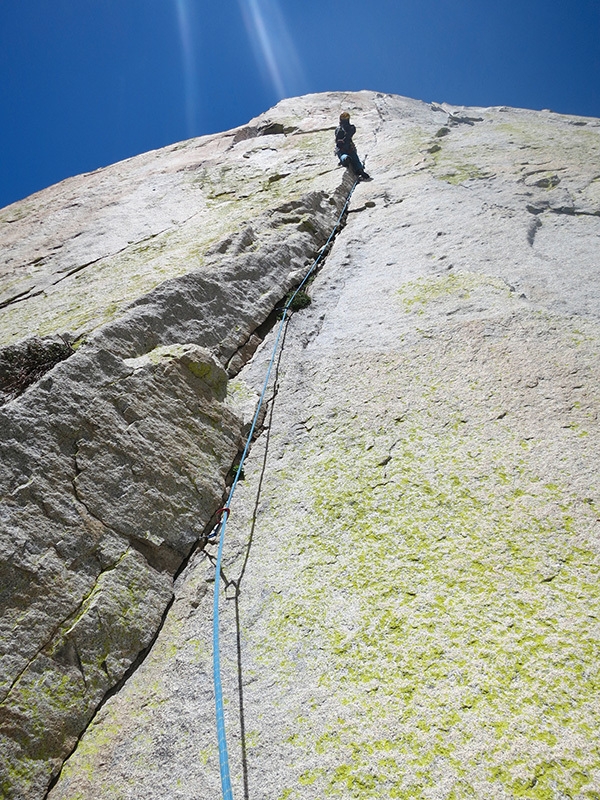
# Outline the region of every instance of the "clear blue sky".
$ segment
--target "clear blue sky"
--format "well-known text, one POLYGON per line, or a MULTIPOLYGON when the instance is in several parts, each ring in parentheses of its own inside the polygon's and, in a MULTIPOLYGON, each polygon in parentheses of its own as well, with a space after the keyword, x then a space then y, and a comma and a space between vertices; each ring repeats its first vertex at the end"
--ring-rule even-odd
POLYGON ((237 126, 273 105, 280 97, 320 91, 369 89, 459 105, 509 105, 600 117, 600 0, 339 0, 0 0, 0 207, 64 178, 176 141, 237 126))

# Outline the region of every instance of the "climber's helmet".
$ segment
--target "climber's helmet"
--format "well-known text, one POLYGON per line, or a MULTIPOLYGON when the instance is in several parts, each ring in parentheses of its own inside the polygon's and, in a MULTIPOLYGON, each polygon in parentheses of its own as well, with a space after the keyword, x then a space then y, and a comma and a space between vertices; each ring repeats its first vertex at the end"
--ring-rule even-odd
POLYGON ((345 111, 340 114, 340 122, 345 123, 343 122, 348 122, 350 119, 350 114, 345 111))

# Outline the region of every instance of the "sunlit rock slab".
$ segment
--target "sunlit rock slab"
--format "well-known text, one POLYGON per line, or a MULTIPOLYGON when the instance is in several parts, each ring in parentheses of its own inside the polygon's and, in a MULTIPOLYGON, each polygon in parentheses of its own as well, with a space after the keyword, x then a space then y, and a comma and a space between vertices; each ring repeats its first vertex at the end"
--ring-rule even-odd
MULTIPOLYGON (((234 501, 227 535, 221 608, 223 678, 234 796, 264 798, 434 798, 595 797, 600 791, 598 668, 599 661, 599 328, 597 164, 599 121, 512 109, 461 109, 385 96, 345 95, 335 101, 352 111, 374 181, 355 190, 346 226, 312 288, 313 305, 293 317, 285 340, 272 419, 253 449, 234 501)), ((220 790, 211 672, 211 595, 214 577, 213 548, 197 554, 177 583, 175 602, 153 650, 124 687, 104 705, 65 767, 50 799, 215 797, 220 790)), ((241 375, 259 389, 269 357, 271 337, 241 375)))
POLYGON ((165 281, 195 270, 212 273, 225 250, 258 249, 273 210, 312 192, 333 192, 342 178, 331 159, 331 126, 336 123, 305 101, 289 109, 284 132, 280 125, 273 127, 265 114, 242 128, 173 145, 57 184, 0 211, 0 307, 0 343, 8 343, 29 334, 69 333, 79 338, 118 316, 127 305, 165 281), (252 221, 254 234, 241 246, 233 237, 252 221), (211 244, 218 247, 216 260, 211 244))
POLYGON ((227 364, 283 298, 322 247, 341 209, 352 179, 331 160, 318 114, 311 118, 309 101, 290 113, 294 130, 273 129, 268 115, 256 119, 250 127, 164 149, 52 187, 1 212, 4 306, 0 311, 2 377, 17 379, 0 386, 1 599, 0 684, 0 794, 20 800, 42 796, 100 703, 154 639, 172 597, 172 581, 221 504, 227 478, 240 446, 254 392, 228 383, 227 364), (28 365, 34 333, 66 348, 68 357, 40 376, 22 394, 14 389, 28 365))

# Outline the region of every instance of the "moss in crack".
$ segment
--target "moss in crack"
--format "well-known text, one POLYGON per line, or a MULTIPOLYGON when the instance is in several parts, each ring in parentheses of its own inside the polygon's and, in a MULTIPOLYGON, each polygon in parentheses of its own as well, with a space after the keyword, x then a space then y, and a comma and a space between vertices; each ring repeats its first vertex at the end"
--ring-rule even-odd
POLYGON ((285 305, 289 304, 289 308, 293 311, 298 311, 308 307, 312 301, 310 296, 305 291, 299 290, 301 291, 291 292, 286 296, 285 305))

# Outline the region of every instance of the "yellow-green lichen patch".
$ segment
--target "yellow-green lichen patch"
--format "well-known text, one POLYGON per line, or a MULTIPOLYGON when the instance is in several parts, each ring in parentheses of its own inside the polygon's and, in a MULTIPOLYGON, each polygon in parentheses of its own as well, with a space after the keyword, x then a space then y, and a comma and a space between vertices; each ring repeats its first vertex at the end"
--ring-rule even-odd
POLYGON ((473 163, 460 163, 458 164, 444 164, 440 173, 435 174, 437 178, 453 185, 458 185, 471 180, 480 180, 493 177, 493 173, 485 170, 473 163))
MULTIPOLYGON (((119 732, 119 724, 115 721, 110 722, 105 720, 103 725, 95 731, 94 739, 84 736, 78 747, 78 752, 82 753, 77 765, 77 773, 81 773, 81 777, 85 781, 92 780, 94 776, 95 762, 99 755, 103 753, 108 756, 111 748, 112 742, 119 732)), ((68 783, 71 776, 75 771, 72 762, 67 761, 64 766, 60 778, 68 783)), ((107 796, 114 798, 113 793, 107 796)))
POLYGON ((229 380, 227 388, 227 400, 231 405, 235 406, 241 403, 256 399, 256 393, 247 383, 237 377, 236 379, 229 380))
POLYGON ((498 133, 510 140, 511 144, 521 146, 524 160, 526 162, 529 149, 535 153, 536 161, 551 158, 556 165, 565 166, 578 173, 588 174, 590 159, 598 158, 600 154, 600 138, 597 131, 565 124, 558 116, 553 127, 542 134, 539 122, 531 118, 514 118, 509 122, 504 122, 495 126, 498 133))
MULTIPOLYGON (((119 252, 109 253, 87 265, 72 264, 59 270, 51 258, 47 266, 42 255, 38 259, 39 263, 24 285, 20 276, 26 267, 19 267, 14 277, 15 286, 23 291, 33 290, 31 298, 5 307, 0 328, 0 343, 9 343, 23 336, 23 331, 43 336, 67 331, 83 335, 119 316, 131 302, 149 292, 165 281, 205 267, 207 251, 216 243, 236 234, 242 226, 256 220, 262 213, 283 203, 297 201, 320 183, 319 176, 333 168, 321 132, 296 137, 264 137, 274 139, 270 160, 265 164, 253 164, 252 160, 208 161, 195 171, 183 174, 179 190, 190 193, 190 213, 187 219, 172 222, 171 226, 138 242, 132 242, 119 252), (299 145, 309 149, 312 141, 319 168, 315 176, 315 163, 309 167, 302 166, 303 155, 299 145)), ((13 214, 25 214, 26 206, 18 206, 13 214)))
MULTIPOLYGON (((410 446, 399 449, 386 472, 387 490, 375 489, 383 476, 376 462, 355 456, 361 445, 345 453, 343 443, 337 443, 338 457, 315 462, 311 478, 313 498, 311 522, 319 531, 286 599, 277 594, 271 610, 270 637, 285 642, 282 650, 302 652, 305 639, 318 640, 326 655, 328 687, 340 704, 361 708, 360 719, 347 726, 339 754, 352 750, 352 762, 335 770, 328 783, 331 794, 370 797, 391 786, 389 780, 370 774, 373 725, 386 733, 396 761, 423 784, 431 757, 442 761, 458 778, 471 767, 464 754, 470 751, 477 726, 482 725, 475 760, 499 757, 518 733, 541 754, 549 750, 548 735, 570 728, 571 736, 586 736, 579 723, 581 711, 593 700, 598 679, 597 621, 586 619, 586 610, 599 570, 593 552, 570 552, 564 528, 549 518, 522 516, 496 484, 472 494, 468 487, 472 466, 455 454, 464 445, 450 434, 447 442, 427 442, 423 430, 404 431, 408 442, 419 440, 421 452, 437 451, 434 459, 417 455, 410 446), (555 559, 559 571, 550 584, 544 576, 548 559, 555 559), (452 471, 466 476, 465 485, 445 479, 452 471), (591 562, 592 571, 579 565, 591 562)), ((294 665, 279 658, 277 667, 293 679, 294 665)))
POLYGON ((385 152, 384 157, 386 160, 383 162, 388 169, 394 170, 400 165, 408 165, 422 169, 424 163, 431 164, 431 157, 427 150, 431 143, 430 134, 423 128, 419 126, 414 126, 406 129, 402 133, 385 152))
POLYGON ((292 147, 296 148, 302 152, 304 158, 307 151, 309 154, 322 153, 328 153, 332 150, 331 145, 335 128, 328 130, 306 133, 300 133, 294 136, 289 140, 292 147))
POLYGON ((10 224, 25 218, 31 213, 33 209, 32 206, 25 201, 20 201, 4 209, 0 214, 0 224, 10 224))
POLYGON ((500 297, 504 300, 510 297, 511 291, 505 282, 500 279, 477 273, 457 270, 443 276, 420 278, 406 283, 398 290, 397 295, 405 311, 423 315, 430 304, 436 304, 453 299, 466 307, 465 300, 482 301, 486 296, 495 297, 500 297))
POLYGON ((528 362, 522 351, 531 337, 540 372, 562 376, 577 356, 569 328, 551 334, 533 318, 517 343, 519 318, 500 342, 456 337, 453 352, 432 354, 427 340, 398 358, 330 367, 346 393, 312 414, 313 434, 277 475, 268 516, 261 524, 266 545, 256 556, 266 582, 259 629, 250 634, 259 668, 281 687, 282 697, 298 693, 298 711, 285 730, 289 758, 302 767, 302 797, 411 798, 511 798, 582 797, 600 790, 600 752, 595 731, 600 723, 600 581, 600 564, 593 512, 572 482, 591 479, 582 445, 561 446, 554 440, 573 436, 562 415, 582 413, 582 409, 548 411, 519 377, 528 362), (523 429, 532 413, 545 421, 523 448, 523 429), (511 406, 512 420, 495 412, 504 403, 511 406), (283 525, 291 534, 274 549, 283 525), (508 390, 497 377, 511 375, 508 390))
POLYGON ((589 184, 589 162, 600 155, 600 138, 595 131, 566 124, 565 120, 557 116, 544 119, 542 123, 533 115, 517 113, 508 117, 504 115, 485 115, 485 122, 469 126, 456 127, 442 140, 430 140, 436 142, 430 149, 432 162, 430 166, 433 177, 455 185, 474 180, 505 176, 515 181, 536 184, 541 188, 551 190, 561 182, 574 183, 578 192, 582 181, 589 184))
MULTIPOLYGON (((189 786, 189 773, 213 774, 219 770, 216 739, 211 735, 203 738, 197 726, 197 719, 183 696, 175 724, 171 717, 173 700, 178 697, 181 674, 191 668, 194 681, 190 680, 193 694, 207 692, 206 670, 211 656, 210 639, 194 636, 186 628, 191 615, 204 625, 204 614, 195 612, 206 591, 205 573, 202 569, 191 574, 187 583, 190 594, 187 600, 176 600, 165 620, 163 628, 146 660, 133 674, 119 694, 104 704, 82 737, 73 756, 66 762, 58 785, 52 795, 70 799, 77 796, 88 798, 97 796, 101 784, 101 795, 108 800, 126 800, 139 789, 139 775, 150 778, 156 786, 164 781, 173 788, 174 784, 189 786), (190 763, 176 777, 170 774, 172 767, 167 754, 178 747, 184 750, 190 763), (175 732, 169 736, 164 733, 172 724, 175 732)), ((251 730, 248 734, 249 747, 254 742, 256 735, 251 730)))

